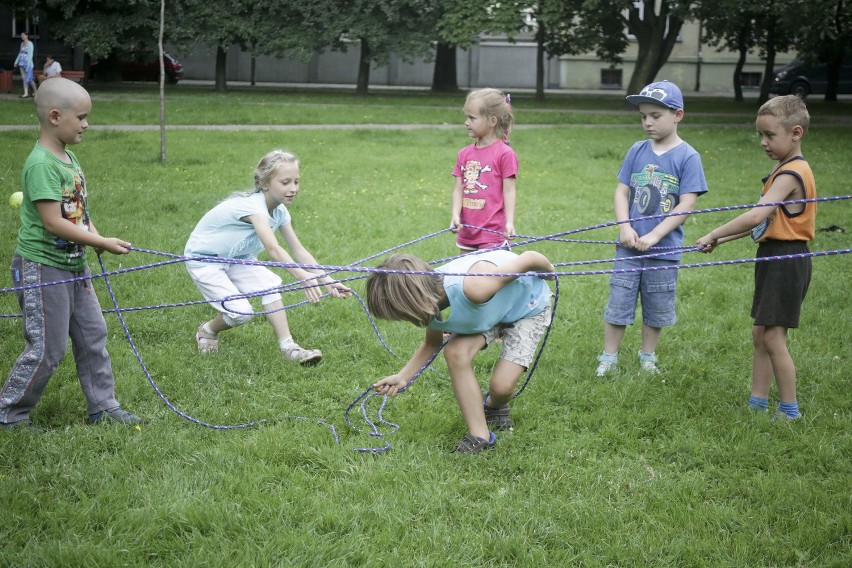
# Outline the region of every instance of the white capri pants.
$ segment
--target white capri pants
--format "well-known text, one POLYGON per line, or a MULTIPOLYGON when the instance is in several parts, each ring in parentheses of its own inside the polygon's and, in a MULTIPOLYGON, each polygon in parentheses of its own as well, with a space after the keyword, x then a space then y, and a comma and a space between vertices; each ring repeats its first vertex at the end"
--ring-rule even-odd
MULTIPOLYGON (((248 298, 229 299, 223 307, 221 300, 230 296, 278 288, 282 283, 282 279, 266 267, 257 265, 187 262, 186 266, 195 285, 210 305, 223 314, 224 321, 232 327, 244 324, 251 318, 254 311, 248 298)), ((261 304, 265 306, 282 298, 278 291, 261 296, 261 304)))

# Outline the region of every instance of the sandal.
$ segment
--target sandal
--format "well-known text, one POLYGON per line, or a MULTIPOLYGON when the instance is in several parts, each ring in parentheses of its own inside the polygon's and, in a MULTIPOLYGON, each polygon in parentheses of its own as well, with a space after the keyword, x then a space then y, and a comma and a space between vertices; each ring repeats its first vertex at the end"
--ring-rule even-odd
POLYGON ((495 435, 493 432, 489 432, 489 441, 473 435, 468 432, 463 439, 459 442, 454 450, 455 453, 464 454, 474 454, 479 453, 485 450, 492 449, 495 445, 497 440, 495 435))
POLYGON ((196 341, 200 353, 205 354, 218 352, 218 334, 212 334, 205 331, 202 324, 198 329, 196 333, 196 341))
POLYGON ((513 419, 511 417, 511 412, 508 404, 497 407, 492 407, 486 404, 484 404, 486 422, 490 430, 499 431, 508 431, 513 429, 514 425, 513 419))
POLYGON ((287 360, 295 362, 304 365, 309 365, 318 363, 322 358, 322 354, 320 350, 312 349, 305 349, 294 342, 281 349, 282 356, 287 360))

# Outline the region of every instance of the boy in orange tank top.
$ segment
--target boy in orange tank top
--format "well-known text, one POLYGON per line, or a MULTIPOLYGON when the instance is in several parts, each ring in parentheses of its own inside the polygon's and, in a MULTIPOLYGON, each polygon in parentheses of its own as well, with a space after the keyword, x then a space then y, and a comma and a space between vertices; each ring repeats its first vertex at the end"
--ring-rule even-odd
MULTIPOLYGON (((755 207, 698 239, 696 243, 706 253, 712 252, 718 244, 751 234, 758 247, 755 269, 755 289, 751 315, 754 319, 753 334, 754 351, 751 395, 748 407, 766 412, 771 384, 774 376, 780 401, 775 418, 794 420, 800 417, 796 394, 796 368, 786 344, 787 329, 798 327, 800 311, 811 279, 811 258, 794 256, 809 253, 807 242, 813 239, 815 230, 816 202, 755 207), (774 256, 792 256, 781 260, 763 261, 758 259, 774 256)), ((773 98, 759 108, 756 124, 761 144, 767 156, 777 162, 764 183, 759 203, 773 203, 816 198, 816 188, 813 174, 801 151, 801 142, 809 126, 809 115, 803 100, 791 95, 773 98)))

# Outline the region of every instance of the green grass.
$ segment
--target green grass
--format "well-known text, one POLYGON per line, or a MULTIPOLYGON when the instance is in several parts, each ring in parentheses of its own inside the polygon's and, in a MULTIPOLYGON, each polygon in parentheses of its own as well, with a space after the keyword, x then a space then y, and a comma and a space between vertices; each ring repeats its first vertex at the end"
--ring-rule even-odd
MULTIPOLYGON (((220 354, 203 358, 194 351, 193 330, 212 312, 201 305, 125 313, 137 348, 160 389, 177 408, 214 425, 268 419, 264 427, 233 431, 210 430, 179 418, 160 401, 140 369, 115 315, 107 315, 119 400, 149 421, 139 429, 87 426, 73 359, 66 356, 32 416, 45 434, 0 433, 0 566, 847 566, 852 553, 850 530, 851 441, 849 255, 814 258, 814 276, 799 328, 788 339, 799 373, 798 393, 804 420, 782 425, 746 411, 751 361, 752 264, 682 270, 679 277, 678 324, 664 333, 658 352, 663 373, 655 378, 638 375, 638 329, 627 330, 620 371, 610 380, 594 379, 595 358, 601 347, 607 276, 563 277, 553 331, 529 387, 513 405, 516 430, 501 436, 495 452, 462 459, 446 453, 465 432, 442 360, 386 408, 384 416, 402 427, 385 438, 393 448, 380 456, 351 450, 382 443, 345 425, 343 411, 372 381, 398 370, 423 333, 408 324, 381 322, 378 327, 398 358, 382 348, 357 300, 329 301, 287 312, 297 341, 324 351, 325 361, 316 368, 300 368, 279 360, 268 324, 257 320, 223 337, 220 354), (328 429, 312 420, 331 422, 340 434, 339 446, 328 429)), ((300 240, 327 265, 352 262, 447 226, 454 154, 467 142, 462 128, 413 130, 173 131, 168 133, 168 163, 159 164, 159 133, 98 130, 96 124, 156 124, 156 98, 149 91, 94 92, 93 128, 75 150, 87 173, 94 220, 102 233, 122 237, 137 247, 178 254, 197 219, 232 190, 248 188, 255 162, 272 147, 289 147, 302 157, 302 191, 291 210, 300 240)), ((609 221, 616 172, 628 145, 642 136, 635 115, 584 113, 582 123, 620 121, 603 128, 570 126, 557 116, 576 101, 569 96, 537 106, 522 96, 515 104, 519 123, 531 123, 534 108, 561 126, 517 130, 512 136, 521 164, 517 229, 522 234, 545 235, 609 221)), ((170 118, 201 123, 460 123, 462 97, 391 94, 360 99, 336 92, 239 91, 222 96, 180 88, 169 91, 170 118)), ((770 167, 754 137, 749 108, 719 101, 717 117, 686 118, 681 135, 701 152, 711 191, 698 201, 701 208, 753 202, 770 167)), ((198 294, 181 265, 115 275, 110 280, 122 308, 196 301, 198 294)), ((814 127, 804 142, 822 196, 850 194, 852 130, 814 127)), ((0 196, 18 190, 21 166, 35 139, 32 131, 11 131, 0 139, 0 196)), ((852 217, 848 201, 820 204, 817 226, 840 225, 847 233, 818 233, 811 250, 849 248, 852 217)), ((609 246, 545 242, 535 246, 556 262, 610 258, 609 246)), ((4 376, 22 347, 19 319, 0 319, 4 376)), ((0 207, 0 268, 11 260, 17 222, 14 210, 0 207)), ((751 258, 755 247, 743 239, 683 262, 751 258)), ((432 260, 455 253, 452 238, 445 234, 411 246, 410 251, 432 260)), ((687 220, 687 239, 695 239, 736 213, 699 214, 687 220)), ((835 106, 814 104, 815 124, 841 124, 851 113, 844 101, 835 106)), ((145 265, 163 258, 137 253, 103 257, 108 270, 145 265)), ((22 100, 0 100, 0 123, 18 124, 22 100)), ((618 110, 619 97, 583 100, 570 108, 618 110)), ((487 377, 498 353, 488 350, 475 361, 478 376, 487 377)), ((9 293, 0 295, 0 313, 15 313, 18 305, 9 293)), ((574 236, 613 240, 614 228, 574 236)), ((111 304, 101 279, 95 284, 105 309, 111 304)), ((366 430, 357 408, 351 414, 356 425, 366 430)))

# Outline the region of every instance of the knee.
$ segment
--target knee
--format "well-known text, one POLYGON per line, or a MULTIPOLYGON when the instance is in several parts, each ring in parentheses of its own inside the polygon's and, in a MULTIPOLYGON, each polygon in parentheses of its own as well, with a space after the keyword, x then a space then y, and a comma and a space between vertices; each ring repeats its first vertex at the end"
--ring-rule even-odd
POLYGON ((248 322, 253 316, 248 314, 243 314, 223 313, 222 316, 225 323, 232 327, 237 327, 242 325, 248 322))
POLYGON ((489 385, 489 398, 495 401, 504 401, 509 399, 513 396, 515 387, 518 382, 501 383, 493 380, 489 385))
POLYGON ((448 343, 444 349, 444 358, 450 368, 457 367, 463 365, 470 365, 471 362, 475 353, 465 346, 457 344, 458 343, 452 341, 448 343))

